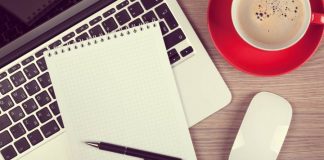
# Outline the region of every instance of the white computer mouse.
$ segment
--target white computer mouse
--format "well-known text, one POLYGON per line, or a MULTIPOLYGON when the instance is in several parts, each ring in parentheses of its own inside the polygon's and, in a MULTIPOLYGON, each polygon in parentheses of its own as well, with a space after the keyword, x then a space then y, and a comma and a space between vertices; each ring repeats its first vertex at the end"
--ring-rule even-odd
POLYGON ((292 110, 291 106, 288 101, 281 97, 275 94, 267 92, 261 92, 256 95, 253 99, 245 115, 242 123, 232 148, 229 158, 229 160, 276 160, 283 144, 289 128, 291 122, 292 114, 292 110))

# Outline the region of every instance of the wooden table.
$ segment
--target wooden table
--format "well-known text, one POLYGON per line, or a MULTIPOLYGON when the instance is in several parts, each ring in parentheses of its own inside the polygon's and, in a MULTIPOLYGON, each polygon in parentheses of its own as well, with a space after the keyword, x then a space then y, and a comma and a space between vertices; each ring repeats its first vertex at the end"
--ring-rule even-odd
POLYGON ((255 94, 261 91, 269 91, 280 95, 286 98, 293 105, 293 116, 291 126, 284 144, 278 159, 281 160, 324 160, 324 40, 321 46, 315 55, 305 65, 289 74, 277 77, 269 78, 262 78, 248 75, 237 70, 227 63, 218 53, 214 47, 208 31, 206 16, 208 4, 208 0, 178 0, 184 11, 188 17, 209 53, 218 69, 227 83, 232 92, 233 98, 232 102, 226 107, 190 129, 191 134, 194 142, 196 152, 199 160, 227 160, 233 143, 240 125, 250 101, 255 94))

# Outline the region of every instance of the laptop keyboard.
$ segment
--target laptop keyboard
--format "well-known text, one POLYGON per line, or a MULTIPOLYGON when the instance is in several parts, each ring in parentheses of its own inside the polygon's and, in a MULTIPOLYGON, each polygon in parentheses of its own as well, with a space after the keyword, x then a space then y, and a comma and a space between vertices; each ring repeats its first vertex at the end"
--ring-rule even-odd
POLYGON ((80 41, 86 40, 92 37, 97 37, 112 32, 150 22, 160 20, 161 29, 167 50, 167 54, 171 65, 177 65, 195 52, 186 39, 186 37, 166 3, 162 0, 122 0, 117 4, 115 8, 108 7, 107 11, 84 24, 79 27, 72 32, 68 33, 45 48, 33 55, 25 59, 18 64, 15 64, 5 72, 0 73, 0 152, 6 160, 12 159, 25 152, 63 130, 64 126, 55 94, 43 55, 44 51, 63 45, 71 44, 80 41))

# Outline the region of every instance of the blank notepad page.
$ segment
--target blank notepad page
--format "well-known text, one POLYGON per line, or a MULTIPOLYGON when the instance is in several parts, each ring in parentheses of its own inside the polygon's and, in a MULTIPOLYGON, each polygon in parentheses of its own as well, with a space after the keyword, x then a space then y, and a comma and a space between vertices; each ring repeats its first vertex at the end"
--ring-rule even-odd
POLYGON ((163 154, 189 160, 195 160, 196 158, 179 95, 171 67, 169 62, 158 22, 149 24, 86 41, 47 52, 45 56, 54 88, 62 114, 70 147, 70 160, 105 160, 136 159, 136 158, 99 150, 86 145, 82 142, 89 141, 102 141, 163 154))

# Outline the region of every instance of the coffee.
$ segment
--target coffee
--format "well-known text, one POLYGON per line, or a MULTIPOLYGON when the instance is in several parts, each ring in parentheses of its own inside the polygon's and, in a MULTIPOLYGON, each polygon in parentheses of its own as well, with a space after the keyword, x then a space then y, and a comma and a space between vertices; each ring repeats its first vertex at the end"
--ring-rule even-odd
POLYGON ((237 7, 236 16, 239 27, 241 33, 244 37, 248 38, 251 43, 266 47, 277 46, 279 47, 289 43, 300 36, 300 34, 304 34, 304 30, 305 26, 308 22, 307 17, 306 5, 305 0, 239 0, 237 7))

